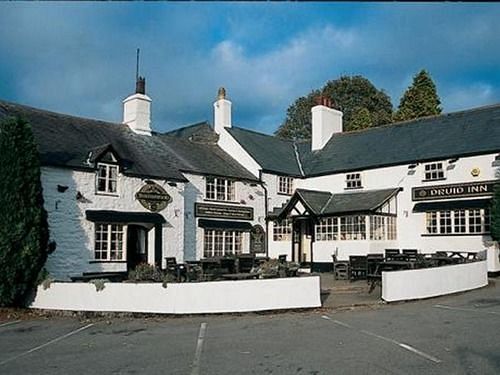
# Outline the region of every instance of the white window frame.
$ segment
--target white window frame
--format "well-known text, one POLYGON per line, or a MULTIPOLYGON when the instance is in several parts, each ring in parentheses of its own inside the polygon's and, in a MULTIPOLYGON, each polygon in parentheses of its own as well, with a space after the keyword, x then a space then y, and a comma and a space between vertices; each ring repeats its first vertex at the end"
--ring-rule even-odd
POLYGON ((423 170, 424 176, 423 181, 434 181, 445 180, 446 178, 445 170, 444 166, 444 162, 431 162, 433 163, 428 163, 424 164, 424 172, 423 170))
POLYGON ((205 199, 213 201, 219 201, 236 202, 236 182, 233 180, 223 178, 213 177, 206 177, 205 186, 205 199), (218 191, 220 187, 222 191, 222 196, 219 196, 218 191))
POLYGON ((361 189, 363 188, 362 183, 362 176, 360 172, 356 172, 354 173, 350 173, 346 174, 346 185, 345 189, 361 189))
POLYGON ((292 177, 286 176, 278 176, 277 179, 277 194, 292 195, 293 193, 294 180, 292 177))
POLYGON ((463 235, 489 235, 491 230, 491 218, 489 209, 479 208, 475 209, 462 209, 425 212, 425 216, 426 224, 425 235, 429 236, 438 235, 444 236, 463 235))
POLYGON ((320 220, 315 226, 315 237, 316 241, 335 241, 339 240, 339 217, 325 217, 320 219, 320 220))
POLYGON ((118 196, 119 194, 118 181, 119 183, 119 169, 118 165, 114 164, 102 163, 97 163, 96 180, 95 185, 96 194, 101 195, 107 195, 118 196), (116 172, 116 179, 110 178, 110 170, 115 168, 116 172), (104 180, 105 184, 105 190, 99 190, 99 184, 100 180, 104 180), (100 175, 101 168, 105 168, 106 174, 103 178, 100 175), (111 185, 111 181, 115 181, 115 191, 110 190, 111 185))
POLYGON ((291 220, 287 219, 285 219, 281 221, 274 221, 273 224, 273 241, 278 242, 287 241, 291 241, 292 237, 292 224, 291 220))
POLYGON ((366 240, 366 231, 367 221, 366 216, 362 215, 356 215, 352 216, 341 216, 339 224, 340 236, 340 240, 366 240))
POLYGON ((382 241, 386 239, 386 234, 387 230, 386 223, 386 217, 381 215, 371 215, 370 218, 370 240, 377 241, 382 241))
POLYGON ((236 231, 217 229, 204 229, 203 256, 205 258, 217 256, 232 255, 243 253, 243 231, 236 231))
POLYGON ((127 232, 128 228, 126 224, 118 223, 95 222, 94 225, 94 248, 93 255, 94 261, 103 262, 122 262, 127 260, 127 232), (111 256, 113 244, 121 244, 121 250, 117 246, 114 251, 121 254, 121 258, 112 258, 111 256), (113 242, 112 236, 114 232, 117 236, 121 234, 121 242, 117 237, 113 242), (105 234, 105 237, 98 239, 98 234, 105 234), (105 254, 105 257, 98 257, 97 253, 105 254), (102 244, 106 244, 105 248, 103 248, 102 244), (105 231, 99 230, 105 228, 105 231))

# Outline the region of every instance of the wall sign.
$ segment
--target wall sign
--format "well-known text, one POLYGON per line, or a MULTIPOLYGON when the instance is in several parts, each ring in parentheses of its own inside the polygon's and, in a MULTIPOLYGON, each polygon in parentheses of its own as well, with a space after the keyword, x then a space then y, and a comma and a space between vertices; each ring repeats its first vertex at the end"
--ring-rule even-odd
POLYGON ((483 181, 485 182, 480 182, 457 184, 430 186, 412 188, 412 201, 443 199, 452 198, 470 197, 485 196, 492 195, 494 185, 499 181, 483 181))
POLYGON ((198 217, 221 218, 232 219, 249 220, 253 220, 253 207, 246 207, 223 205, 212 204, 202 203, 195 203, 195 216, 198 217))
POLYGON ((149 181, 135 194, 135 198, 140 202, 142 206, 149 210, 153 212, 159 212, 165 209, 172 199, 170 195, 159 185, 151 181, 149 181))
POLYGON ((250 233, 250 252, 253 253, 265 253, 265 232, 262 226, 260 225, 254 225, 250 233))

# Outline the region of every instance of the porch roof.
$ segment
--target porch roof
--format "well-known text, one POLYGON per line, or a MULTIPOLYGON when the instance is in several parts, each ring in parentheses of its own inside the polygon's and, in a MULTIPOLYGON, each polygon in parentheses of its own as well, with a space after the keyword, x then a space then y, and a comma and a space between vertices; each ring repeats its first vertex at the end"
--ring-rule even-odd
POLYGON ((329 192, 313 190, 297 189, 288 202, 281 208, 273 211, 268 217, 282 219, 288 216, 293 216, 292 211, 300 201, 306 212, 301 213, 312 216, 326 216, 355 213, 368 213, 373 212, 379 208, 402 189, 400 188, 393 188, 389 189, 371 190, 355 192, 333 194, 329 192))

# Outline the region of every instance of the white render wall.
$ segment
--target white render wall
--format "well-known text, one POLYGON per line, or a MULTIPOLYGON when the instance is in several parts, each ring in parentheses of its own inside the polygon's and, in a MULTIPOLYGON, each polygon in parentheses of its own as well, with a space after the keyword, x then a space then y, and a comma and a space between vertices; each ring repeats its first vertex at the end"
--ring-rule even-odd
MULTIPOLYGON (((101 272, 126 271, 126 263, 114 263, 108 262, 90 263, 94 258, 94 224, 86 219, 85 210, 106 210, 148 212, 135 198, 135 194, 145 183, 143 179, 119 175, 118 184, 119 196, 95 195, 95 172, 74 171, 69 169, 50 167, 43 167, 41 172, 44 200, 44 205, 48 213, 48 218, 51 240, 55 241, 57 245, 56 249, 48 258, 46 266, 51 275, 57 279, 65 280, 74 275, 80 275, 84 272, 101 272), (65 193, 58 192, 57 185, 69 186, 65 193), (85 202, 79 202, 76 197, 78 191, 85 197, 85 202)), ((184 223, 183 184, 178 182, 177 187, 170 186, 163 180, 152 180, 165 189, 172 198, 172 202, 160 214, 165 218, 166 222, 163 226, 163 258, 167 256, 175 256, 179 260, 183 259, 182 245, 184 232, 183 227, 184 223)), ((154 259, 154 228, 149 233, 149 260, 154 259)))
MULTIPOLYGON (((195 217, 195 202, 211 204, 235 206, 248 207, 252 207, 254 211, 254 220, 248 221, 253 225, 260 224, 265 231, 265 220, 266 214, 264 208, 265 195, 261 185, 255 183, 236 181, 235 188, 235 194, 236 198, 234 202, 228 202, 208 200, 205 199, 206 180, 204 176, 189 174, 184 174, 189 181, 185 188, 185 206, 184 210, 185 218, 185 229, 184 246, 186 255, 186 259, 191 260, 203 258, 204 229, 198 226, 198 218, 195 217)), ((244 232, 243 241, 243 252, 248 253, 250 244, 250 237, 248 232, 244 232)), ((219 219, 227 221, 231 219, 219 219)), ((213 220, 218 220, 214 217, 213 220)))
MULTIPOLYGON (((449 160, 443 160, 446 176, 446 180, 424 182, 424 163, 417 164, 414 174, 409 173, 408 165, 402 165, 361 171, 363 188, 358 190, 345 190, 345 173, 293 180, 296 188, 328 191, 334 193, 340 193, 401 187, 403 189, 397 196, 397 241, 373 241, 369 240, 349 241, 318 241, 313 244, 313 256, 315 262, 332 262, 332 254, 337 250, 339 259, 347 259, 351 255, 364 255, 370 253, 381 253, 387 248, 400 248, 417 249, 423 252, 446 251, 480 251, 488 248, 488 268, 490 272, 500 271, 499 250, 491 240, 490 236, 477 235, 457 236, 422 236, 425 232, 425 213, 412 213, 413 207, 417 202, 412 201, 411 191, 413 187, 443 185, 459 183, 488 181, 495 179, 495 168, 492 164, 497 154, 485 155, 459 158, 452 169, 447 170, 449 160), (481 172, 478 177, 473 177, 470 171, 474 168, 479 168, 481 172)), ((290 197, 273 194, 277 180, 275 175, 263 174, 263 178, 270 192, 270 210, 280 205, 290 197)), ((291 242, 272 242, 272 223, 269 229, 269 256, 274 257, 280 254, 291 254, 291 242)))
POLYGON ((488 284, 488 269, 486 260, 477 262, 424 269, 382 272, 382 299, 389 302, 419 299, 433 297, 465 291, 483 287, 488 284))
POLYGON ((96 292, 96 287, 91 283, 52 283, 48 289, 39 286, 34 300, 29 308, 56 310, 114 312, 129 312, 179 314, 218 313, 260 311, 283 309, 312 308, 321 306, 320 295, 320 283, 319 276, 312 277, 286 278, 262 280, 226 281, 213 282, 169 284, 164 288, 161 283, 106 283, 104 289, 96 292))
POLYGON ((260 170, 262 169, 260 165, 252 157, 227 131, 226 128, 220 128, 218 144, 224 151, 230 155, 236 160, 245 168, 256 177, 259 177, 260 170))

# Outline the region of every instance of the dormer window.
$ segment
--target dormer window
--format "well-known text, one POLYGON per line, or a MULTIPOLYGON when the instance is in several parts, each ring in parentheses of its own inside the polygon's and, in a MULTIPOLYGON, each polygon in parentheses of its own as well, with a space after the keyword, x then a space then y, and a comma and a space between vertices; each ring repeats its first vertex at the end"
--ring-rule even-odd
POLYGON ((97 193, 110 194, 117 195, 118 175, 118 166, 110 164, 102 163, 98 163, 97 166, 96 185, 96 189, 97 193))
POLYGON ((361 173, 348 173, 350 174, 346 174, 346 189, 361 189, 362 187, 361 173))
POLYGON ((442 162, 438 162, 434 163, 429 163, 424 165, 424 181, 442 180, 445 179, 445 176, 442 162))

